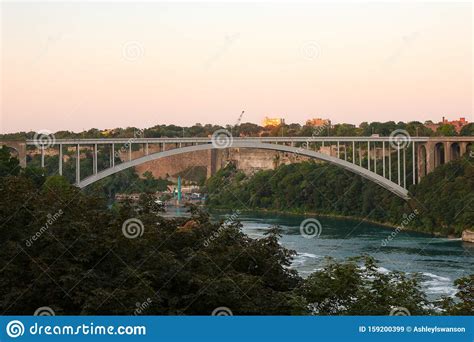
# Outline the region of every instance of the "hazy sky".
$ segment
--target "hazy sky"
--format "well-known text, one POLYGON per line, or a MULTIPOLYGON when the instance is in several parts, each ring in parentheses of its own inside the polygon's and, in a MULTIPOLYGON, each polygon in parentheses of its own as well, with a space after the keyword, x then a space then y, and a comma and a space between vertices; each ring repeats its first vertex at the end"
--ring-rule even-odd
POLYGON ((1 132, 47 129, 53 131, 134 126, 143 128, 158 124, 191 125, 197 123, 234 124, 242 110, 246 110, 242 121, 261 123, 263 116, 284 117, 287 122, 302 122, 311 117, 326 117, 335 122, 438 120, 444 115, 452 119, 463 116, 472 121, 472 4, 399 4, 395 3, 375 4, 243 3, 239 4, 159 3, 11 3, 2 3, 1 132))

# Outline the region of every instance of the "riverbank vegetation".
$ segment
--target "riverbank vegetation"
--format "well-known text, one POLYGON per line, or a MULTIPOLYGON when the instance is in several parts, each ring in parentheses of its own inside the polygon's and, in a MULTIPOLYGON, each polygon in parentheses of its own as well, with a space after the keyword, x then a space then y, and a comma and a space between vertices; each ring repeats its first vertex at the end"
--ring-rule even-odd
POLYGON ((214 223, 206 213, 190 207, 191 216, 187 218, 164 218, 146 194, 135 206, 127 202, 110 208, 102 191, 86 193, 71 185, 61 176, 44 177, 41 169, 18 168, 18 161, 3 148, 0 152, 0 277, 0 312, 4 315, 31 315, 38 308, 48 306, 58 315, 209 315, 217 308, 226 307, 236 315, 369 315, 387 315, 395 310, 421 315, 436 314, 473 314, 474 276, 457 280, 458 292, 456 297, 430 303, 422 291, 417 276, 398 272, 380 273, 374 258, 362 257, 339 262, 329 259, 323 268, 304 279, 289 267, 295 252, 279 245, 279 227, 271 227, 264 238, 252 239, 241 232, 241 224, 236 220, 214 223))
POLYGON ((474 160, 467 155, 465 157, 439 167, 422 179, 420 183, 409 188, 414 198, 411 202, 406 202, 379 186, 354 174, 332 165, 311 161, 280 166, 273 170, 260 171, 250 176, 246 175, 231 164, 220 170, 207 181, 205 190, 208 194, 208 207, 246 210, 270 210, 299 213, 310 213, 354 217, 396 226, 402 225, 406 228, 428 233, 460 236, 463 230, 474 227, 474 160))

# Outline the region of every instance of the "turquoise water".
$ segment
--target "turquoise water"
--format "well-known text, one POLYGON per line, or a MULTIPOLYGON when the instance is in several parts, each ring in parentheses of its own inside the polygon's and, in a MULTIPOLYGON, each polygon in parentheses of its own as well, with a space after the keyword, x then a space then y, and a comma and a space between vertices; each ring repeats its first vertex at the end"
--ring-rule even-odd
MULTIPOLYGON (((329 256, 341 261, 348 257, 366 254, 375 257, 380 266, 380 271, 385 272, 396 270, 411 273, 416 272, 422 274, 422 284, 427 294, 431 299, 445 295, 452 295, 455 291, 453 280, 474 273, 474 244, 463 242, 459 239, 455 240, 435 237, 414 232, 400 231, 385 247, 382 243, 394 230, 374 224, 352 220, 319 217, 315 217, 321 224, 320 237, 306 238, 300 233, 300 222, 310 217, 295 215, 260 213, 254 213, 243 213, 238 216, 243 225, 243 232, 253 238, 261 238, 271 225, 279 225, 282 230, 281 245, 294 250, 298 253, 295 257, 292 266, 304 277, 321 268, 325 256, 329 256)), ((169 208, 167 214, 173 216, 185 215, 186 210, 182 209, 169 208)), ((225 218, 225 213, 212 214, 215 219, 225 218)))

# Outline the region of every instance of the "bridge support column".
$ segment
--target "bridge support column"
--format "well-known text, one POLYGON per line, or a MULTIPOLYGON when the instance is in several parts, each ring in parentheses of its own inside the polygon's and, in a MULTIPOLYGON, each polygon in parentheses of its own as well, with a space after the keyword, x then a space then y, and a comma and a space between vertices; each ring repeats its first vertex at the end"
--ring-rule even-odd
POLYGON ((420 182, 422 177, 426 175, 427 164, 426 155, 427 155, 426 148, 425 144, 419 144, 417 148, 417 159, 418 179, 418 183, 420 182), (423 154, 423 151, 425 151, 425 154, 423 154))
POLYGON ((352 163, 355 164, 355 141, 353 141, 352 144, 352 163))
POLYGON ((45 158, 44 145, 42 145, 41 148, 41 168, 44 168, 45 166, 45 158))
POLYGON ((451 161, 451 147, 452 143, 448 142, 445 142, 444 145, 444 163, 447 163, 451 161))
POLYGON ((367 153, 368 169, 370 172, 370 143, 368 140, 367 145, 368 149, 367 153))
POLYGON ((359 142, 359 166, 362 167, 362 152, 361 143, 359 142))
POLYGON ((398 178, 398 185, 401 185, 401 173, 400 156, 400 148, 397 148, 397 162, 398 178))
POLYGON ((425 145, 426 149, 426 168, 427 168, 426 172, 427 174, 432 172, 434 170, 435 166, 435 157, 436 159, 435 153, 436 153, 434 144, 427 144, 425 145))
POLYGON ((208 151, 208 158, 206 179, 210 178, 210 177, 216 173, 217 169, 217 155, 218 151, 215 149, 211 149, 209 150, 208 151))
POLYGON ((111 167, 114 167, 115 165, 115 146, 113 142, 111 145, 111 159, 110 163, 111 167))
POLYGON ((403 186, 406 190, 406 148, 404 148, 403 151, 403 186))
POLYGON ((17 141, 2 141, 1 143, 0 141, 0 146, 6 146, 15 150, 17 153, 19 161, 19 165, 22 167, 26 167, 26 144, 25 142, 17 141))
POLYGON ((383 173, 383 177, 385 177, 386 171, 385 172, 386 167, 385 154, 385 141, 383 141, 382 144, 382 156, 383 162, 382 160, 383 173))
POLYGON ((378 174, 377 173, 377 151, 376 142, 374 142, 374 173, 378 174))
POLYGON ((17 147, 19 161, 19 165, 22 167, 26 167, 27 166, 26 157, 26 144, 24 143, 19 143, 17 147))
POLYGON ((462 157, 466 154, 467 150, 467 147, 468 143, 466 142, 461 142, 459 143, 460 151, 460 157, 462 157))
POLYGON ((80 146, 81 145, 77 144, 76 149, 76 184, 79 185, 80 181, 80 146))
POLYGON ((393 179, 392 178, 392 170, 391 155, 392 153, 391 146, 389 143, 388 152, 389 158, 388 162, 389 174, 389 180, 393 179))
POLYGON ((413 184, 416 184, 416 150, 415 143, 413 140, 412 145, 412 162, 413 184))
POLYGON ((93 151, 93 173, 96 174, 97 174, 98 168, 98 163, 97 156, 98 152, 97 148, 97 144, 94 144, 93 151))
POLYGON ((63 148, 62 144, 59 144, 59 175, 61 175, 62 177, 63 171, 63 148))

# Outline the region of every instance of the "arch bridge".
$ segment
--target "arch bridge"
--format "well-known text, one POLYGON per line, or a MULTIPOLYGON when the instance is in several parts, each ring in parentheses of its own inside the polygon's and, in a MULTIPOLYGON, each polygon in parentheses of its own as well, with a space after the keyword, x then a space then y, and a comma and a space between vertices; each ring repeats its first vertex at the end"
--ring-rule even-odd
POLYGON ((83 188, 101 179, 126 169, 151 161, 171 156, 208 150, 211 152, 210 164, 212 164, 212 153, 219 149, 260 149, 278 151, 312 158, 332 164, 359 175, 377 184, 405 200, 410 198, 407 188, 412 184, 416 184, 420 179, 440 165, 462 156, 471 150, 474 137, 406 137, 400 140, 389 137, 265 137, 239 137, 223 136, 220 140, 211 138, 128 138, 66 139, 46 139, 19 141, 4 141, 0 143, 15 150, 22 166, 26 166, 28 150, 32 150, 41 155, 41 166, 45 167, 45 157, 52 149, 54 154, 58 154, 58 174, 63 175, 64 151, 74 150, 75 158, 75 185, 83 188), (92 152, 92 175, 81 179, 81 158, 85 157, 84 151, 92 152), (98 170, 98 153, 107 153, 109 160, 108 167, 98 170), (132 151, 141 151, 141 156, 132 159, 132 151))

